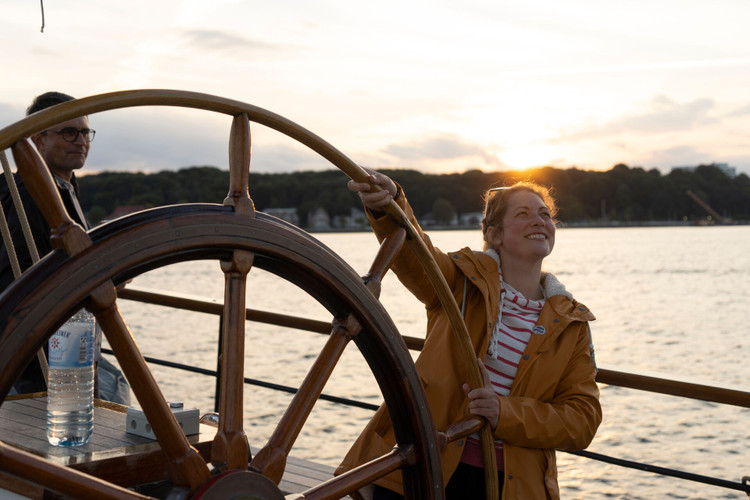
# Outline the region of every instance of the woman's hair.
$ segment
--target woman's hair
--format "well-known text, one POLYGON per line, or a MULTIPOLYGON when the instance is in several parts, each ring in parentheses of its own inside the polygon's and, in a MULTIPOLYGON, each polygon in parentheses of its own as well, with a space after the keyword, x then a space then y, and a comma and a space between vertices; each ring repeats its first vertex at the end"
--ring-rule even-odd
POLYGON ((521 191, 527 191, 537 195, 545 204, 549 210, 553 221, 556 223, 557 207, 555 200, 550 189, 530 181, 522 181, 509 186, 488 189, 484 194, 483 198, 484 206, 482 224, 482 228, 484 243, 484 250, 488 250, 487 235, 488 228, 493 227, 502 230, 503 220, 508 208, 508 200, 512 194, 521 191))

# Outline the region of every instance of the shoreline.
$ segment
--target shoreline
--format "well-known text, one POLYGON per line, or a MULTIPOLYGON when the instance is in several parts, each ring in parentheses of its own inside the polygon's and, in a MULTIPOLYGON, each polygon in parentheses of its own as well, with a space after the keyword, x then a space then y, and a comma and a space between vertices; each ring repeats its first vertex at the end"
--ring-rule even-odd
MULTIPOLYGON (((750 225, 750 221, 735 221, 723 224, 703 221, 646 221, 632 222, 610 221, 581 221, 577 222, 572 222, 558 223, 557 229, 596 228, 632 228, 655 227, 726 227, 750 225)), ((366 226, 347 228, 334 227, 328 228, 301 228, 310 233, 346 233, 371 232, 370 226, 366 226)), ((423 231, 480 230, 480 226, 468 225, 432 225, 426 226, 422 225, 423 231)))

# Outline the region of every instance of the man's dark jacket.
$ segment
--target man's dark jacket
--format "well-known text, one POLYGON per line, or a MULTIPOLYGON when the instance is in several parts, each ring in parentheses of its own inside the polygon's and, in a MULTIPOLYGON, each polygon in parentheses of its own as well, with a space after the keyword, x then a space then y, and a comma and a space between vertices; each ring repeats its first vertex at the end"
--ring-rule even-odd
MULTIPOLYGON (((13 174, 24 207, 40 259, 52 250, 50 242, 50 229, 42 213, 18 174, 13 174)), ((11 195, 5 176, 0 176, 0 200, 6 217, 21 270, 25 270, 33 264, 32 257, 26 244, 18 214, 11 195)), ((14 386, 19 393, 46 391, 46 387, 38 362, 35 357, 14 386)), ((6 289, 15 279, 10 262, 9 254, 4 242, 0 237, 0 293, 4 293, 6 289)), ((79 217, 71 193, 67 190, 58 186, 58 190, 68 213, 73 219, 84 227, 88 227, 79 217)), ((74 187, 75 195, 78 196, 78 186, 74 174, 70 182, 74 187)), ((0 317, 0 323, 5 323, 5 319, 0 317)))

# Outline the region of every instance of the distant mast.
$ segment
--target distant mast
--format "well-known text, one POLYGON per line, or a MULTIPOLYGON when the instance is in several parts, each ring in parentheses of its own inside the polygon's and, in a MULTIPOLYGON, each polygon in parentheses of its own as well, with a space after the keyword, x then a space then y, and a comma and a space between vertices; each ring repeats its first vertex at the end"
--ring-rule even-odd
POLYGON ((697 203, 704 209, 715 219, 717 223, 725 223, 729 222, 729 219, 725 219, 721 216, 707 203, 690 190, 686 190, 686 194, 697 203))

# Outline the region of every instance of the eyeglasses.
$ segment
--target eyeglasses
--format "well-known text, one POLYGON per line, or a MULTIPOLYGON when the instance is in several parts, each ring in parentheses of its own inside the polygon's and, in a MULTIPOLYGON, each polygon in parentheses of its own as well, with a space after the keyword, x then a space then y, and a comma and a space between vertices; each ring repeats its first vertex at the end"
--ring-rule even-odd
POLYGON ((488 192, 494 192, 507 190, 511 188, 511 186, 506 186, 502 187, 496 187, 488 189, 488 192))
POLYGON ((67 127, 59 130, 49 130, 42 132, 42 136, 48 132, 60 134, 64 140, 68 142, 73 143, 78 139, 79 134, 83 137, 84 141, 88 143, 92 142, 95 136, 96 130, 86 128, 82 129, 77 129, 73 127, 67 127))

